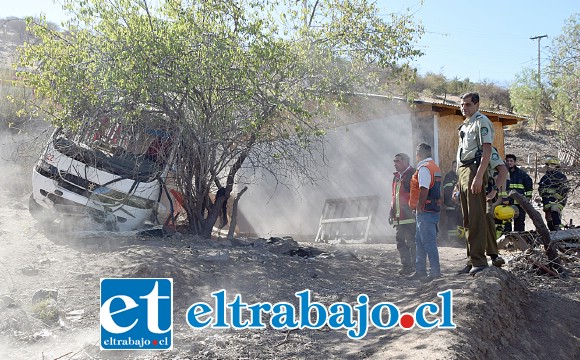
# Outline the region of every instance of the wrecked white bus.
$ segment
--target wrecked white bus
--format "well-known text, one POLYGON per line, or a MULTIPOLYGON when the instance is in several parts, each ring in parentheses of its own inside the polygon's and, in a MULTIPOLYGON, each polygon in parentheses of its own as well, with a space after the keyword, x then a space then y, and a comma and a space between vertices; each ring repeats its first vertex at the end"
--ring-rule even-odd
POLYGON ((33 191, 29 201, 29 211, 36 220, 44 222, 52 221, 62 216, 67 217, 89 218, 93 222, 102 225, 102 229, 112 231, 127 231, 148 228, 158 225, 174 224, 175 216, 179 213, 182 199, 177 191, 165 184, 171 182, 172 152, 171 136, 168 132, 157 129, 146 129, 114 123, 106 119, 96 122, 85 122, 76 132, 59 128, 54 131, 33 170, 32 183, 33 191))

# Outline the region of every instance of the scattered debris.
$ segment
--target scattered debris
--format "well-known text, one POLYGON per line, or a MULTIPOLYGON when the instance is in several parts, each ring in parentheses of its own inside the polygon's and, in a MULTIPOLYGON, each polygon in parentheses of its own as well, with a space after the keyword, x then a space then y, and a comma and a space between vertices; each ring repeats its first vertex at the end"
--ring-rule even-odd
POLYGON ((230 260, 230 256, 228 251, 226 250, 221 250, 217 251, 211 251, 205 254, 199 256, 198 258, 204 261, 211 262, 227 262, 230 260))
POLYGON ((85 310, 83 309, 77 309, 79 310, 74 310, 67 313, 66 314, 65 316, 68 321, 75 322, 81 321, 83 314, 84 316, 85 310))
POLYGON ((282 237, 284 238, 276 237, 271 237, 265 242, 268 246, 268 250, 273 253, 278 254, 288 254, 289 252, 298 250, 299 246, 297 242, 291 237, 282 237))
POLYGON ((8 295, 2 295, 4 296, 0 296, 0 310, 7 308, 16 306, 14 299, 8 295))
POLYGON ((38 290, 33 296, 32 299, 32 303, 37 303, 44 300, 48 299, 52 299, 56 301, 58 298, 58 290, 52 289, 40 289, 42 290, 38 290))
POLYGON ((29 276, 33 276, 38 274, 39 272, 39 270, 34 267, 30 265, 20 269, 23 274, 29 276))
POLYGON ((514 191, 508 195, 518 202, 528 215, 536 227, 536 231, 515 232, 504 235, 498 239, 498 246, 501 248, 509 248, 510 243, 519 250, 524 251, 523 256, 526 262, 532 264, 532 269, 539 269, 540 274, 547 273, 551 275, 563 278, 567 278, 570 274, 563 265, 560 253, 571 248, 578 249, 576 245, 580 236, 580 229, 572 229, 550 232, 543 221, 541 215, 526 198, 514 191), (544 251, 533 251, 541 245, 543 245, 544 251), (566 245, 562 240, 571 240, 570 246, 566 245), (530 254, 543 254, 534 258, 530 258, 530 254))
POLYGON ((32 336, 34 340, 38 340, 46 338, 53 336, 53 334, 50 330, 44 329, 41 330, 33 334, 32 336))

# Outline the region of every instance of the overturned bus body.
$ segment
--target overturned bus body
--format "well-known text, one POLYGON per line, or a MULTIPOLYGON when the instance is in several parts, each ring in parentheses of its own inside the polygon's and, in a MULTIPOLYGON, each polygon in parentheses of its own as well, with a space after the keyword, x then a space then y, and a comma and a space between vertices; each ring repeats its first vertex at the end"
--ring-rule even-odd
POLYGON ((33 192, 30 198, 29 207, 32 216, 39 221, 53 221, 60 216, 86 218, 103 225, 103 229, 113 231, 126 231, 146 228, 157 225, 167 225, 180 212, 182 199, 177 191, 166 184, 171 182, 172 149, 171 136, 167 132, 157 129, 137 130, 133 127, 128 128, 116 123, 111 124, 106 120, 101 120, 97 125, 86 123, 76 131, 65 130, 60 128, 54 131, 33 171, 32 182, 33 192))

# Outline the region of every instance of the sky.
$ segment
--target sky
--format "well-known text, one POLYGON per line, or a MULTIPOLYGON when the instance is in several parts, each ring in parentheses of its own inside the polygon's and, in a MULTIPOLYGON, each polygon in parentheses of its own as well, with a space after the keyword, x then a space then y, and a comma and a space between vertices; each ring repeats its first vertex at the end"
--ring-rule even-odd
MULTIPOLYGON (((538 59, 537 53, 538 41, 529 38, 542 35, 549 36, 540 40, 541 50, 540 62, 542 67, 547 63, 548 46, 560 34, 566 20, 575 13, 580 13, 580 0, 490 0, 480 1, 436 0, 378 0, 377 4, 382 14, 404 13, 408 8, 416 20, 424 26, 426 32, 417 45, 426 54, 413 63, 422 75, 428 72, 441 73, 450 79, 456 77, 477 82, 487 80, 506 87, 525 66, 537 69, 538 59)), ((34 16, 44 13, 49 21, 59 23, 67 17, 60 7, 61 0, 29 0, 0 0, 0 17, 17 16, 15 17, 34 16)))
POLYGON ((502 85, 508 85, 524 67, 538 68, 538 40, 531 40, 530 37, 548 35, 540 41, 541 50, 540 63, 542 68, 547 63, 548 47, 561 32, 566 20, 575 13, 580 13, 580 0, 493 0, 477 1, 437 0, 424 0, 423 4, 418 0, 383 0, 378 2, 380 7, 388 13, 404 12, 408 7, 415 16, 415 20, 422 23, 426 32, 418 44, 420 49, 426 54, 414 63, 422 75, 426 72, 442 73, 448 78, 468 78, 472 81, 479 82, 486 80, 502 85))

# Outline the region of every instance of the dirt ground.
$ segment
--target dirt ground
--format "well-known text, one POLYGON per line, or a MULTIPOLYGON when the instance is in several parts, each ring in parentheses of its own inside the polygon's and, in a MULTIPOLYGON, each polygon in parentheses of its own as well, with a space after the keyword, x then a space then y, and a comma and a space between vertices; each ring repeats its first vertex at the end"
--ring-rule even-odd
MULTIPOLYGON (((394 244, 336 245, 294 242, 287 239, 222 241, 201 239, 178 234, 171 237, 115 236, 97 234, 80 236, 57 227, 43 228, 33 221, 27 210, 28 194, 25 186, 2 186, 0 197, 0 359, 483 359, 580 359, 580 263, 565 262, 570 275, 566 280, 536 274, 517 251, 504 251, 503 256, 509 262, 502 269, 492 268, 474 276, 454 274, 465 263, 465 249, 458 244, 439 247, 443 277, 427 284, 398 276, 399 256, 394 244), (211 303, 211 292, 227 289, 229 301, 236 294, 241 294, 244 302, 298 302, 295 293, 307 289, 311 290, 314 301, 329 305, 336 302, 356 303, 358 294, 368 294, 371 304, 391 301, 403 311, 411 311, 421 303, 429 301, 440 303, 439 291, 454 290, 453 319, 457 326, 454 330, 423 330, 416 327, 406 331, 399 327, 387 330, 372 328, 362 340, 350 340, 345 331, 332 329, 280 331, 268 327, 264 330, 193 330, 184 320, 189 306, 200 301, 211 303), (138 351, 101 351, 99 347, 99 279, 108 277, 172 277, 174 282, 174 348, 166 352, 138 351), (304 256, 288 255, 299 248, 304 256)), ((3 171, 11 176, 22 175, 3 171)))
MULTIPOLYGON (((384 359, 574 359, 580 358, 579 265, 568 264, 571 274, 567 281, 518 271, 519 277, 510 271, 509 263, 504 269, 491 268, 474 277, 454 274, 464 264, 465 250, 460 247, 440 247, 443 277, 427 284, 408 280, 398 275, 398 254, 393 244, 335 245, 280 241, 276 243, 246 239, 236 242, 203 240, 180 235, 165 238, 129 237, 80 237, 36 226, 27 212, 25 194, 17 196, 4 190, 0 195, 3 210, 0 214, 1 277, 0 282, 0 358, 5 359, 302 359, 318 358, 359 359, 365 358, 384 359), (440 302, 437 292, 453 289, 455 330, 404 330, 398 327, 388 330, 371 329, 363 340, 350 340, 344 330, 297 330, 289 332, 273 330, 192 330, 185 321, 186 310, 192 304, 200 301, 211 302, 210 293, 225 288, 229 294, 241 294, 245 302, 295 302, 294 292, 311 289, 314 300, 328 305, 340 301, 354 304, 358 295, 365 293, 370 297, 370 303, 391 302, 407 311, 426 301, 440 302), (174 281, 174 349, 169 352, 137 352, 99 351, 99 279, 104 277, 172 277, 174 281), (56 301, 40 303, 32 298, 41 290, 57 290, 56 301), (313 256, 305 257, 283 254, 297 245, 313 256)), ((518 252, 504 254, 507 260, 515 259, 518 252)))

